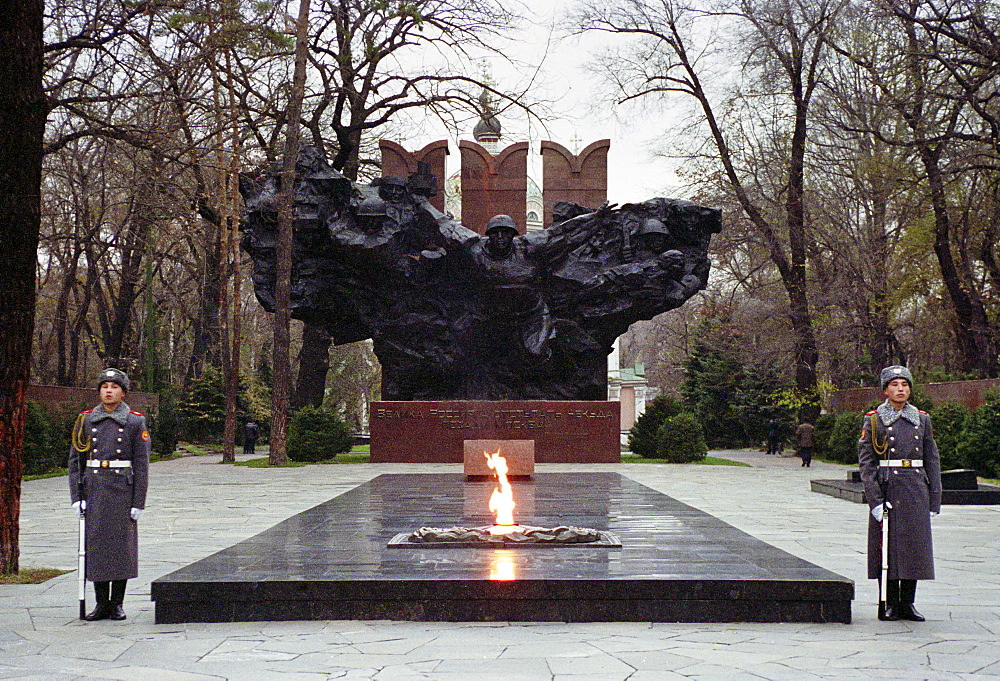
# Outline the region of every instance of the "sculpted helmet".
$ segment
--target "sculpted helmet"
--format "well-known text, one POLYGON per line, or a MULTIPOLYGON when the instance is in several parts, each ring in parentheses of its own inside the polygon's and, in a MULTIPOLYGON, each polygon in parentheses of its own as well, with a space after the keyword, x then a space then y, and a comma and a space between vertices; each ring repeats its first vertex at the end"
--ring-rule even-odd
POLYGON ((669 236, 669 231, 666 227, 663 222, 655 218, 648 218, 643 223, 638 232, 639 235, 655 234, 661 234, 665 236, 669 236))
POLYGON ((883 369, 880 374, 880 383, 883 390, 893 379, 900 378, 907 380, 912 389, 913 383, 913 379, 909 370, 905 367, 897 365, 893 365, 883 369))
POLYGON ((503 229, 512 231, 516 234, 518 230, 514 221, 509 215, 497 215, 492 218, 488 222, 484 233, 488 236, 491 232, 503 229))
POLYGON ((113 382, 121 386, 123 390, 127 392, 129 390, 130 382, 128 375, 124 372, 116 368, 107 368, 100 373, 97 383, 98 389, 105 382, 113 382))
POLYGON ((406 180, 400 177, 392 176, 386 176, 372 181, 372 186, 376 186, 380 197, 386 201, 398 201, 405 197, 408 190, 406 180))

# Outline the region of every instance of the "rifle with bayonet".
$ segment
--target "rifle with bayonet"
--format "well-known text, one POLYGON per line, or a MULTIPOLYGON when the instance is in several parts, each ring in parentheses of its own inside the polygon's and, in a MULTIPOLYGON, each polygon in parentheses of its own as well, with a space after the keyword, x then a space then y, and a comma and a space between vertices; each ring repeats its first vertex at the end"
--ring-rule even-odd
POLYGON ((87 467, 87 461, 92 445, 91 439, 86 430, 86 413, 81 413, 74 424, 72 435, 72 443, 79 460, 77 486, 77 495, 79 502, 78 577, 79 619, 86 619, 86 600, 85 596, 86 582, 86 496, 85 475, 87 467))

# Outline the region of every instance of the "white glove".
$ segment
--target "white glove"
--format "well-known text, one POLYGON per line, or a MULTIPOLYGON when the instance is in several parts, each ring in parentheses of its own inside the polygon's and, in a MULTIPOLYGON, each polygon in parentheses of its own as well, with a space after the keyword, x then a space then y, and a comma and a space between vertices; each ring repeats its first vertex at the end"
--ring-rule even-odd
POLYGON ((940 514, 938 513, 940 512, 931 511, 930 512, 930 517, 934 517, 940 514))
POLYGON ((86 500, 81 500, 72 503, 72 507, 74 510, 78 518, 80 518, 83 516, 83 512, 86 508, 86 500))
POLYGON ((884 514, 884 504, 879 504, 871 509, 871 514, 876 521, 881 522, 883 518, 884 514))
POLYGON ((138 521, 143 511, 143 509, 133 507, 130 511, 131 519, 135 521, 138 521))

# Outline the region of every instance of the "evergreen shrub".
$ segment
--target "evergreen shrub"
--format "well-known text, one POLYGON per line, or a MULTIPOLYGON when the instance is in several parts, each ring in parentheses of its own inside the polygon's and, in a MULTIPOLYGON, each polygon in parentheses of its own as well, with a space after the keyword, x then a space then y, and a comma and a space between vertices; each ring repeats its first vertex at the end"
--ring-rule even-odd
POLYGON ((628 439, 629 450, 634 454, 647 458, 653 458, 657 457, 658 441, 658 432, 661 426, 667 418, 679 414, 684 408, 682 402, 673 396, 661 394, 650 401, 629 432, 628 439))
POLYGON ((222 375, 215 367, 207 366, 199 378, 191 380, 185 395, 177 405, 177 414, 181 427, 180 436, 187 441, 199 443, 214 443, 221 442, 225 423, 225 390, 222 375))
POLYGON ((158 413, 147 415, 147 426, 152 437, 151 445, 152 451, 167 458, 175 452, 178 443, 180 423, 178 417, 176 404, 170 393, 160 393, 158 413))
POLYGON ((353 437, 346 423, 336 412, 322 407, 315 407, 310 405, 298 410, 290 419, 287 438, 287 454, 290 461, 313 462, 333 458, 338 453, 350 451, 353 444, 353 437))
POLYGON ((946 402, 930 411, 934 437, 940 454, 942 470, 968 467, 961 451, 961 444, 963 433, 970 416, 968 409, 963 405, 951 402, 946 402))
POLYGON ((1000 478, 1000 390, 989 390, 985 396, 985 402, 967 418, 960 445, 960 453, 966 466, 975 470, 978 475, 993 478, 1000 478))
POLYGON ((836 414, 827 413, 819 416, 816 420, 814 424, 815 429, 814 434, 814 443, 816 455, 827 457, 829 449, 829 438, 836 423, 836 414))
POLYGON ((863 415, 851 412, 835 415, 832 426, 827 437, 824 453, 825 457, 839 463, 858 464, 858 447, 862 424, 863 415))
POLYGON ((707 447, 702 427, 695 415, 688 412, 681 412, 664 420, 657 433, 657 457, 664 459, 672 463, 690 463, 703 460, 707 454, 707 447))
POLYGON ((66 466, 71 444, 70 436, 72 425, 76 415, 52 409, 42 404, 29 400, 27 404, 27 414, 23 456, 23 475, 41 475, 66 466))

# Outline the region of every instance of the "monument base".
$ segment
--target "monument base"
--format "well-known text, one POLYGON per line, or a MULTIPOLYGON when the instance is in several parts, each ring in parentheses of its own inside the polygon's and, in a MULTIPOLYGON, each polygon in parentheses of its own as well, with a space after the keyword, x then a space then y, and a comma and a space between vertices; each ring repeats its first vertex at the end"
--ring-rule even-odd
POLYGON ((534 440, 534 461, 545 463, 618 463, 620 459, 619 431, 620 425, 620 403, 612 401, 413 401, 409 402, 372 402, 369 415, 371 463, 462 463, 464 459, 464 441, 469 440, 534 440))
POLYGON ((386 474, 287 520, 262 533, 154 581, 151 586, 156 623, 361 619, 452 621, 850 622, 854 582, 763 542, 705 513, 615 473, 537 473, 532 481, 513 482, 517 522, 545 527, 576 525, 614 534, 621 548, 581 545, 552 548, 387 548, 394 536, 426 526, 491 525, 488 501, 495 483, 467 481, 463 474, 386 474))
MULTIPOLYGON (((942 505, 1000 505, 1000 487, 978 482, 974 471, 964 470, 942 471, 942 505)), ((845 480, 825 480, 815 479, 810 481, 811 491, 836 497, 860 504, 866 503, 864 488, 859 471, 855 470, 848 473, 845 480)))

